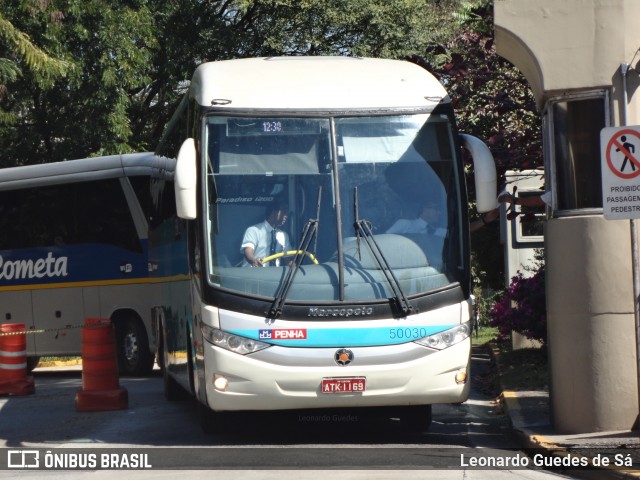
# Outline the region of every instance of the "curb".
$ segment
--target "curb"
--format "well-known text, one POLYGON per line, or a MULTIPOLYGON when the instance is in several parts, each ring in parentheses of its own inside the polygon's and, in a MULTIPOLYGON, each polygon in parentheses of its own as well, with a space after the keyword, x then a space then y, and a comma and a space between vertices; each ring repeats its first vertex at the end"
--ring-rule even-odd
MULTIPOLYGON (((503 391, 501 398, 513 431, 523 448, 528 449, 541 449, 548 453, 550 456, 563 458, 570 455, 576 458, 590 458, 578 453, 572 453, 566 448, 555 443, 547 436, 536 433, 530 428, 517 426, 513 424, 511 413, 520 409, 520 403, 517 397, 517 392, 511 391, 503 391)), ((570 467, 560 470, 564 473, 570 473, 575 476, 586 480, 602 480, 603 478, 635 480, 640 479, 640 471, 625 469, 621 467, 600 467, 594 466, 587 469, 571 469, 570 467)))
MULTIPOLYGON (((528 395, 524 392, 504 389, 499 373, 500 369, 499 352, 494 344, 488 342, 487 346, 498 373, 497 381, 500 394, 498 399, 507 415, 511 429, 523 449, 544 450, 549 456, 563 458, 570 455, 575 458, 590 458, 575 452, 571 452, 569 448, 560 445, 547 435, 539 432, 553 430, 549 420, 542 422, 535 422, 528 424, 520 421, 522 415, 518 412, 523 410, 520 400, 522 395, 528 395)), ((600 480, 604 478, 634 480, 640 479, 640 471, 613 466, 606 467, 600 466, 592 466, 588 468, 580 468, 562 467, 553 471, 558 471, 571 474, 577 478, 588 480, 600 480)), ((530 394, 537 392, 528 392, 530 394)), ((543 394, 543 392, 536 393, 543 394)))

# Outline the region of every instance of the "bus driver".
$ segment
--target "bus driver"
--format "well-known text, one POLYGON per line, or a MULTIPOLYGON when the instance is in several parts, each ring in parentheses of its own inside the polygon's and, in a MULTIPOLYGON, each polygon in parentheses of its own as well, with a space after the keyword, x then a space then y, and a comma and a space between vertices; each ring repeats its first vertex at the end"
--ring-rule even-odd
POLYGON ((288 234, 279 228, 283 226, 287 220, 288 205, 282 202, 275 202, 271 204, 266 220, 250 227, 245 231, 241 246, 241 250, 245 258, 244 266, 250 266, 257 267, 273 265, 280 266, 280 258, 264 263, 263 259, 271 255, 285 251, 291 250, 291 246, 288 234))

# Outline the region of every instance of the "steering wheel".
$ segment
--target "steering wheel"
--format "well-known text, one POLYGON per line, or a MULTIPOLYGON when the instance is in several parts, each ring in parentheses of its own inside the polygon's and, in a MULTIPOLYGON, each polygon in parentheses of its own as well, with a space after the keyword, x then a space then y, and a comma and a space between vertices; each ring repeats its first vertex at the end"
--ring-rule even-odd
POLYGON ((315 265, 319 263, 315 256, 311 253, 307 251, 303 250, 288 250, 290 251, 285 251, 274 254, 267 257, 263 258, 263 264, 275 259, 286 257, 293 256, 297 254, 303 254, 307 256, 315 265))

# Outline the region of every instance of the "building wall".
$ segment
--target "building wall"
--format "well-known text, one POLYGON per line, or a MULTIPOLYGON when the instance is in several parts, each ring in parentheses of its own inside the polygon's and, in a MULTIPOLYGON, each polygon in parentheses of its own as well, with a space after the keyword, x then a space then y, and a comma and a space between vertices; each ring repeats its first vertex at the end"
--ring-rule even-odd
MULTIPOLYGON (((546 128, 544 132, 546 181, 554 195, 554 205, 549 209, 545 232, 548 338, 551 377, 550 390, 554 428, 561 433, 578 433, 630 429, 638 415, 638 397, 630 235, 629 221, 608 221, 603 218, 601 205, 577 206, 561 210, 559 200, 569 190, 577 190, 580 175, 598 174, 591 163, 581 174, 581 156, 572 158, 576 176, 557 173, 568 170, 559 164, 554 128, 546 128)), ((640 46, 640 30, 634 24, 640 16, 640 2, 633 0, 496 0, 494 4, 496 44, 497 51, 521 70, 530 82, 547 127, 554 122, 554 101, 570 102, 575 96, 596 92, 605 103, 603 126, 618 126, 624 121, 621 63, 629 63, 635 68, 640 56, 635 56, 640 46)), ((628 76, 627 125, 640 123, 640 96, 634 95, 640 83, 640 76, 634 69, 628 76)), ((567 139, 566 150, 576 147, 584 149, 585 143, 576 144, 578 136, 567 139)), ((588 147, 592 164, 598 144, 588 147)), ((586 188, 598 188, 597 181, 586 188)))
POLYGON ((620 89, 617 72, 621 63, 630 62, 639 46, 640 32, 637 27, 637 20, 640 15, 640 2, 634 0, 514 0, 496 0, 494 4, 495 18, 495 34, 498 53, 518 67, 528 79, 541 109, 549 97, 569 91, 603 87, 620 89))

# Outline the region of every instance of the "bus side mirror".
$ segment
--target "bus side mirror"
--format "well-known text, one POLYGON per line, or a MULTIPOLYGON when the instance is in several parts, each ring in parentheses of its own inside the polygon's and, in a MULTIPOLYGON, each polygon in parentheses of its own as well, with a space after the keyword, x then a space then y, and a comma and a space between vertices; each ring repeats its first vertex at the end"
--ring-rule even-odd
POLYGON ((183 143, 179 151, 175 168, 174 181, 177 214, 179 218, 190 220, 197 218, 196 186, 197 182, 196 153, 195 142, 193 138, 188 138, 183 143))
POLYGON ((466 134, 459 134, 464 147, 471 153, 473 159, 475 175, 476 201, 476 208, 479 213, 488 212, 498 207, 497 196, 497 178, 495 164, 492 154, 486 144, 476 137, 466 134))

